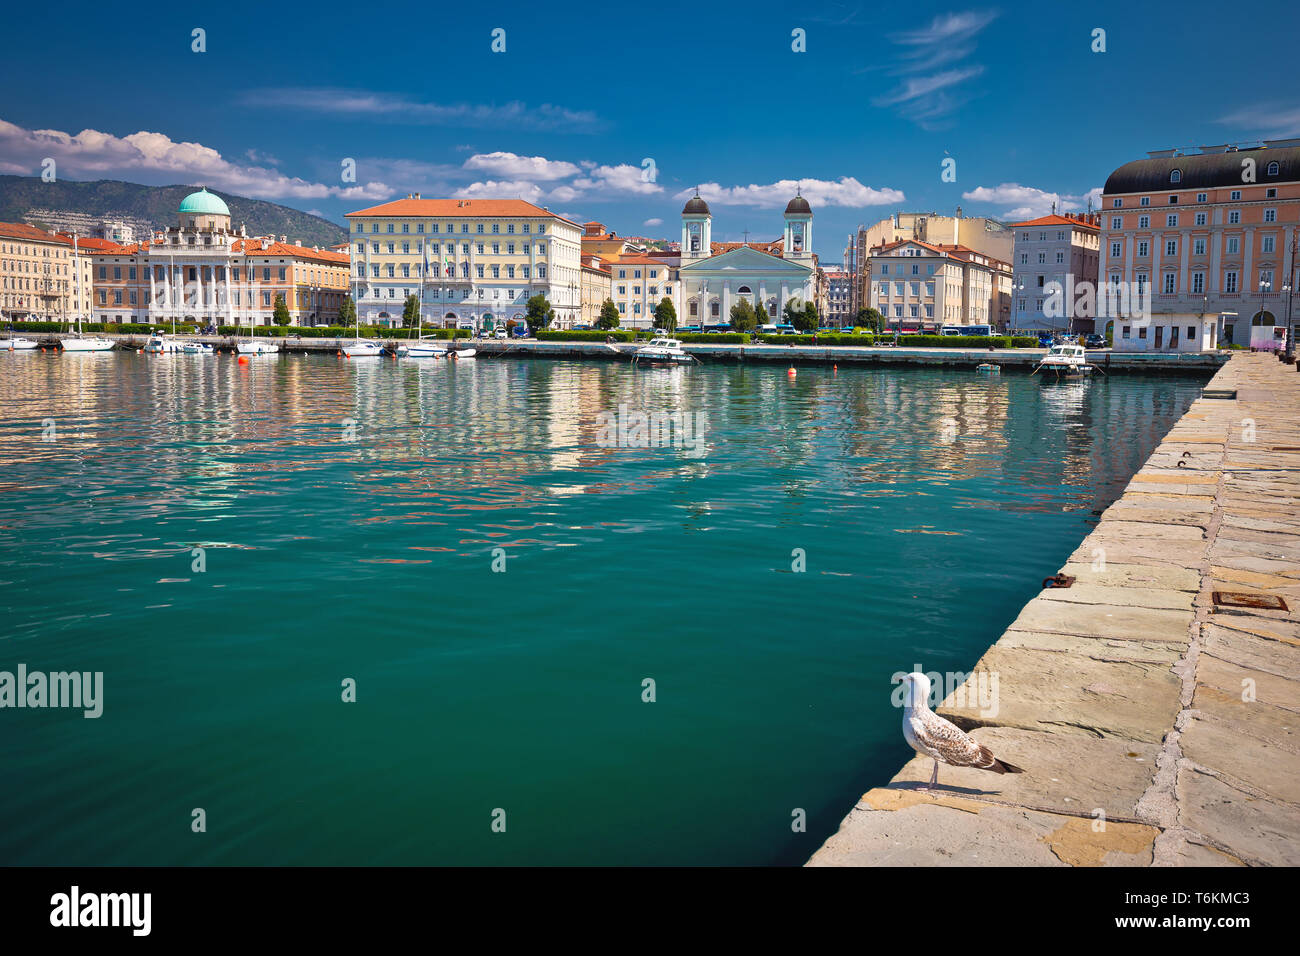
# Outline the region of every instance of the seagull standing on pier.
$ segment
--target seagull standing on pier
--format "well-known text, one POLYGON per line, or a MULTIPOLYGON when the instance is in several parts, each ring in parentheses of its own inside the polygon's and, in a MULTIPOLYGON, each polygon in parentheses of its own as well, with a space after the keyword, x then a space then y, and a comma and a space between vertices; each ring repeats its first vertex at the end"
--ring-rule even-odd
POLYGON ((904 676, 904 712, 902 726, 905 739, 916 752, 934 759, 934 769, 929 783, 919 788, 925 790, 937 786, 939 761, 955 766, 987 770, 1000 774, 1025 772, 1020 768, 998 760, 988 748, 981 745, 954 724, 930 711, 928 701, 931 685, 929 680, 923 673, 915 672, 904 676))

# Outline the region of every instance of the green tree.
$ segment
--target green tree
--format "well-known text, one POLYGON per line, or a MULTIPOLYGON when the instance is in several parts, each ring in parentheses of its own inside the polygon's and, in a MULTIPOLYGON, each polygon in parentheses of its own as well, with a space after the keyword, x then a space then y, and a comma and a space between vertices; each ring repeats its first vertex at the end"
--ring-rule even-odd
POLYGON ((757 326, 757 322, 755 310, 748 300, 742 298, 730 307, 730 324, 733 330, 740 332, 751 331, 757 326))
POLYGON ((537 330, 546 328, 555 318, 554 310, 544 294, 538 293, 529 298, 526 305, 526 319, 530 329, 537 330))
POLYGON ((345 296, 340 305, 339 312, 339 321, 342 326, 346 327, 350 327, 356 323, 356 309, 355 304, 350 296, 345 296))
POLYGON ((599 329, 606 330, 618 327, 620 323, 620 316, 616 305, 611 298, 607 298, 602 305, 596 324, 599 329))
POLYGON ((274 301, 273 318, 274 324, 278 326, 288 326, 291 322, 291 316, 284 299, 282 295, 277 295, 274 301))
POLYGON ((755 311, 755 322, 757 328, 770 323, 770 317, 764 305, 759 301, 755 311))
POLYGON ((807 332, 815 332, 818 328, 820 324, 820 317, 815 304, 810 302, 805 304, 802 326, 796 321, 796 326, 800 331, 807 332))
POLYGON ((657 327, 669 333, 675 332, 677 324, 677 317, 674 305, 670 298, 664 297, 656 307, 654 313, 657 327))
POLYGON ((411 294, 405 298, 402 317, 402 328, 414 328, 419 326, 420 322, 420 302, 418 296, 411 294))
POLYGON ((858 311, 855 321, 855 325, 860 327, 869 328, 875 331, 881 330, 885 324, 885 318, 883 314, 873 307, 864 307, 858 311))

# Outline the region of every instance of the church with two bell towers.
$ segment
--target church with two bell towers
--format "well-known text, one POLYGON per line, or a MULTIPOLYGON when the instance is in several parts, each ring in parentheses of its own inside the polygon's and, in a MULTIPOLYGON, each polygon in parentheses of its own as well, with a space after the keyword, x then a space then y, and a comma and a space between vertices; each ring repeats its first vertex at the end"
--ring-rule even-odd
POLYGON ((782 323, 786 303, 796 300, 798 309, 815 300, 816 263, 812 250, 812 211, 808 201, 798 194, 785 206, 783 235, 778 256, 762 249, 774 249, 779 244, 724 243, 714 244, 711 237, 712 214, 706 201, 696 193, 683 207, 677 304, 679 322, 684 325, 729 324, 731 307, 743 299, 756 309, 762 303, 772 323, 782 323))

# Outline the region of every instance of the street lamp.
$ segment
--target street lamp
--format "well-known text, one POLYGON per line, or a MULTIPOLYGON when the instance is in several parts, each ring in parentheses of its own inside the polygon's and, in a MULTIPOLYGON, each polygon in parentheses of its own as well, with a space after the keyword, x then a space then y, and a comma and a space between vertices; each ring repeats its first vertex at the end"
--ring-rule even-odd
MULTIPOLYGON (((1260 300, 1259 323, 1262 327, 1263 323, 1264 303, 1264 298, 1271 288, 1271 281, 1261 278, 1259 283, 1260 295, 1260 300)), ((1252 321, 1252 327, 1256 324, 1252 321)), ((1252 339, 1253 337, 1253 328, 1252 330, 1252 339)))

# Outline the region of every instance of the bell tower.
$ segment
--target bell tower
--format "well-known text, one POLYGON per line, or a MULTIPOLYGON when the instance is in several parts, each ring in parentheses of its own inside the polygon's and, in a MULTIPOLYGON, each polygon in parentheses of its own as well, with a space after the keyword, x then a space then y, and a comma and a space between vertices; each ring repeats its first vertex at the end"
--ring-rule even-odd
POLYGON ((801 262, 811 263, 813 255, 811 234, 813 214, 809 202, 797 193, 796 197, 789 202, 785 210, 784 251, 784 258, 801 262))
POLYGON ((682 225, 681 258, 682 262, 707 258, 711 255, 711 213, 707 204, 699 195, 697 187, 695 196, 688 200, 682 211, 682 225))

